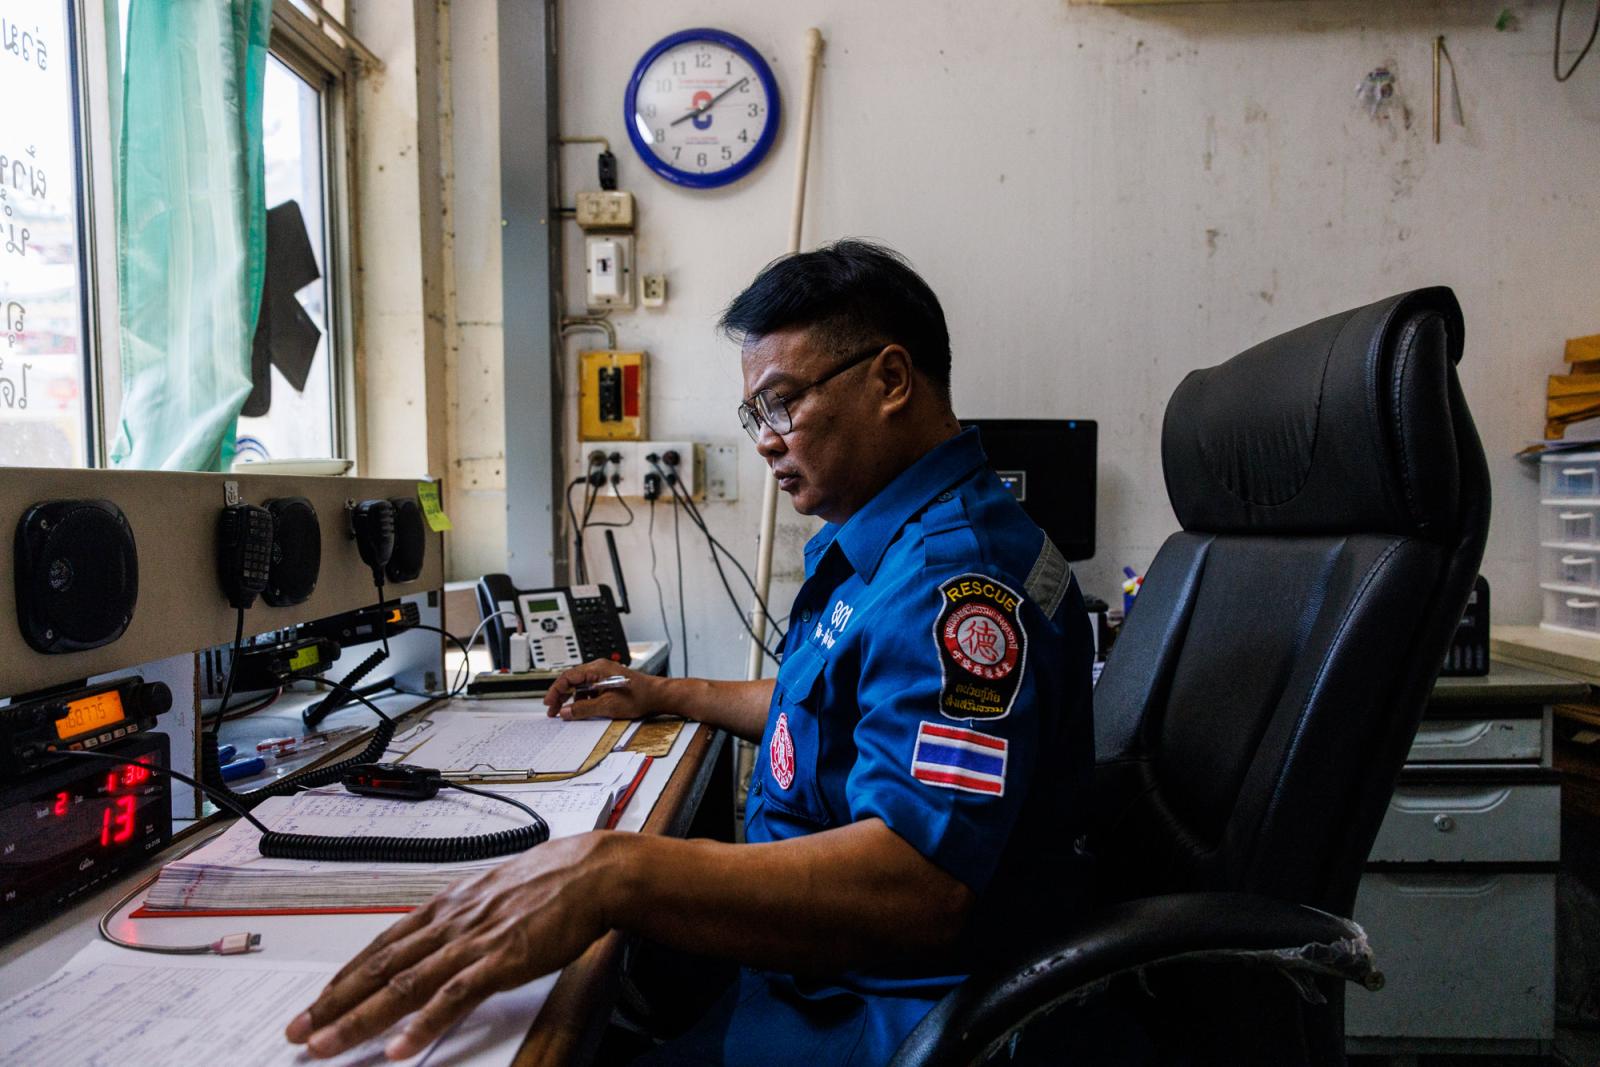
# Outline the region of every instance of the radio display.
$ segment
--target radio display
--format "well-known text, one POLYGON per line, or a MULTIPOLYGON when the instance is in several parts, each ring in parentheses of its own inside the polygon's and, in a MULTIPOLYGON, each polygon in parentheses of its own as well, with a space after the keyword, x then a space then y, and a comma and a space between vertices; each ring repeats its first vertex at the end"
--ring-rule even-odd
POLYGON ((67 740, 122 721, 126 717, 119 690, 113 689, 75 700, 67 704, 67 715, 55 723, 59 739, 67 740))

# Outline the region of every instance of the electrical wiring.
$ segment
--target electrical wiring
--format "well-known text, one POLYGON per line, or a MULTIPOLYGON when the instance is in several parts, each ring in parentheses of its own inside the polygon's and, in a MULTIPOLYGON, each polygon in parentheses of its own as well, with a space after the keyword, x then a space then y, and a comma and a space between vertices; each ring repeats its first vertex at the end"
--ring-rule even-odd
POLYGON ((689 676, 689 647, 687 636, 681 537, 679 517, 681 508, 676 493, 673 498, 674 507, 673 516, 673 531, 676 562, 678 605, 680 621, 681 655, 685 677, 689 676))
MULTIPOLYGON (((739 572, 763 612, 767 617, 781 646, 786 637, 786 630, 776 622, 766 602, 757 591, 754 581, 736 555, 718 540, 711 532, 697 506, 689 495, 684 492, 675 477, 669 479, 657 460, 651 463, 672 491, 676 500, 681 498, 693 522, 706 538, 711 547, 715 564, 718 551, 731 562, 739 572)), ((743 609, 730 590, 730 597, 742 616, 743 609)), ((724 586, 728 585, 724 577, 724 586)))
POLYGON ((1560 83, 1569 80, 1588 55, 1600 33, 1600 0, 1597 0, 1595 15, 1590 33, 1584 45, 1564 74, 1560 64, 1562 31, 1567 0, 1559 0, 1556 16, 1554 48, 1552 58, 1552 68, 1555 79, 1560 83))
POLYGON ((587 477, 580 477, 569 482, 565 490, 566 512, 571 525, 574 548, 573 566, 579 583, 587 581, 587 573, 582 532, 578 514, 572 499, 572 489, 581 484, 587 484, 587 477))
POLYGON ((236 630, 232 645, 228 673, 221 701, 210 723, 211 727, 210 733, 214 736, 222 720, 226 717, 227 707, 233 693, 235 677, 237 673, 234 667, 242 648, 245 613, 245 608, 237 608, 236 613, 236 630))
MULTIPOLYGON (((761 647, 766 656, 776 664, 781 662, 772 648, 758 637, 746 616, 728 579, 717 554, 718 543, 707 527, 689 497, 680 488, 675 477, 668 477, 662 472, 664 480, 673 494, 676 507, 682 507, 707 539, 713 565, 746 633, 761 647)), ((757 594, 757 602, 770 619, 765 603, 757 594)), ((773 626, 781 642, 786 636, 779 627, 773 626)), ((754 593, 753 581, 751 587, 754 593)))
MULTIPOLYGON (((657 554, 654 536, 655 515, 657 498, 653 497, 649 501, 647 532, 651 563, 650 574, 657 593, 657 602, 664 633, 667 640, 668 671, 670 675, 670 658, 673 651, 670 626, 666 611, 664 595, 657 572, 657 554)), ((685 677, 687 672, 685 667, 685 677)))
MULTIPOLYGON (((454 643, 462 655, 463 659, 462 666, 458 667, 455 678, 460 679, 470 658, 469 646, 458 637, 439 627, 417 623, 414 628, 440 634, 454 643)), ((465 680, 459 680, 446 689, 445 697, 449 698, 457 695, 465 689, 465 680)))
POLYGON ((584 528, 585 532, 589 527, 602 528, 606 527, 617 528, 623 528, 633 525, 635 520, 635 515, 620 491, 617 480, 613 479, 610 483, 611 488, 617 502, 622 506, 628 517, 625 522, 595 521, 585 520, 584 528))

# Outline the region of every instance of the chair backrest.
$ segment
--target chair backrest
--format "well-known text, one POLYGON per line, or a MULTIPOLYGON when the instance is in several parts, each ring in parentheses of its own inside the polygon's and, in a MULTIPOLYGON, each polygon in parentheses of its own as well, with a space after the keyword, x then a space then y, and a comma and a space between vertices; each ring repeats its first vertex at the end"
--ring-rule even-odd
POLYGON ((1430 288, 1400 295, 1293 330, 1182 381, 1169 403, 1162 432, 1167 491, 1182 529, 1164 544, 1147 575, 1095 693, 1097 763, 1092 844, 1108 900, 1213 888, 1253 891, 1349 915, 1362 868, 1482 558, 1490 505, 1487 465, 1455 372, 1464 333, 1460 309, 1450 289, 1430 288))

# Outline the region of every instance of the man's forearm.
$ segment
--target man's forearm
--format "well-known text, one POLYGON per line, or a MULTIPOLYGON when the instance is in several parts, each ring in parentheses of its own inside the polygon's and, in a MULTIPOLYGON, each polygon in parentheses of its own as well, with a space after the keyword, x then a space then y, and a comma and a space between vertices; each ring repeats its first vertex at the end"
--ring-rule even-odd
POLYGON ((774 685, 774 680, 744 681, 714 681, 696 678, 668 679, 662 686, 655 710, 706 723, 753 742, 759 740, 763 732, 774 685))
POLYGON ((872 819, 821 833, 770 844, 740 845, 629 834, 610 834, 596 851, 607 871, 604 910, 607 924, 679 949, 733 958, 748 965, 792 972, 825 974, 886 961, 934 959, 953 945, 973 896, 968 888, 925 858, 878 819, 872 819))

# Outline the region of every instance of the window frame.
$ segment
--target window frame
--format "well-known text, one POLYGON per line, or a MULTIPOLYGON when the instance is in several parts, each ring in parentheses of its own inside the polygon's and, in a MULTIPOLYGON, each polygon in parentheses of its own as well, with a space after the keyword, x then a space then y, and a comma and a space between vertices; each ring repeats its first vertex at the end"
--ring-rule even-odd
POLYGON ((360 464, 360 419, 355 358, 358 317, 355 312, 352 263, 354 205, 352 153, 355 142, 354 110, 350 104, 354 71, 349 52, 290 3, 274 4, 269 53, 320 92, 322 105, 323 155, 323 236, 327 262, 323 266, 328 282, 327 349, 331 379, 330 396, 333 400, 333 442, 337 456, 360 464))
MULTIPOLYGON (((120 27, 107 25, 106 5, 95 0, 68 0, 68 16, 74 41, 80 139, 79 156, 81 258, 83 277, 86 428, 85 460, 89 467, 105 467, 120 423, 121 392, 119 266, 115 204, 116 123, 120 122, 121 76, 112 77, 109 49, 113 41, 121 54, 120 27)), ((327 344, 333 405, 333 444, 338 456, 360 463, 361 422, 355 361, 358 323, 352 265, 354 203, 352 155, 356 141, 351 94, 356 71, 351 53, 291 3, 274 4, 269 52, 322 93, 324 238, 328 287, 327 344)))

